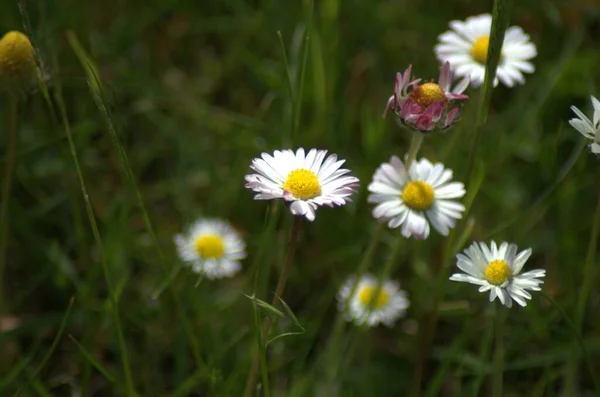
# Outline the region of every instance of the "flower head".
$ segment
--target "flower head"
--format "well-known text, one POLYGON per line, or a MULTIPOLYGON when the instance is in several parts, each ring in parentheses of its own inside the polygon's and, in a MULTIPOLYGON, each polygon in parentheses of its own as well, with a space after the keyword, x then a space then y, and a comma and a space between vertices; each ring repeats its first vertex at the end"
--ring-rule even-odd
POLYGON ((241 269, 240 261, 246 257, 245 244, 241 237, 228 222, 216 219, 200 219, 191 226, 184 235, 176 235, 174 239, 179 256, 186 264, 191 266, 193 271, 203 275, 210 279, 231 277, 241 269))
MULTIPOLYGON (((463 21, 451 21, 449 26, 453 29, 438 36, 440 43, 435 46, 434 50, 440 62, 450 62, 458 75, 470 77, 473 86, 477 86, 483 83, 485 76, 485 66, 487 58, 492 17, 488 14, 470 17, 463 21)), ((525 81, 523 73, 534 73, 534 65, 528 61, 537 55, 536 46, 531 42, 529 37, 520 27, 511 26, 506 31, 501 52, 501 56, 494 81, 494 86, 497 86, 499 79, 505 86, 512 87, 517 83, 522 85, 525 81)))
POLYGON ((338 294, 338 307, 340 311, 345 311, 347 315, 347 321, 353 321, 359 325, 365 324, 369 326, 375 326, 382 323, 389 327, 393 326, 396 320, 404 315, 409 303, 405 292, 399 288, 399 283, 388 280, 379 283, 378 279, 369 274, 364 274, 358 281, 353 277, 349 278, 343 285, 338 294))
POLYGON ((326 205, 332 207, 336 205, 341 206, 352 200, 350 197, 358 183, 358 178, 347 175, 350 171, 341 167, 345 160, 338 160, 337 155, 333 154, 326 156, 327 151, 314 149, 305 154, 304 149, 300 148, 295 153, 291 150, 277 150, 271 155, 263 153, 260 158, 253 159, 250 168, 258 173, 246 175, 246 187, 256 192, 255 199, 259 200, 278 199, 283 199, 290 204, 290 210, 293 215, 305 216, 308 220, 313 221, 316 215, 316 210, 319 206, 326 205))
POLYGON ((524 265, 532 253, 531 248, 517 253, 517 245, 504 242, 498 247, 493 240, 489 248, 484 242, 474 243, 461 254, 457 254, 457 267, 467 274, 459 273, 451 275, 450 280, 475 284, 480 286, 479 292, 490 291, 490 303, 497 297, 502 304, 510 308, 513 300, 523 307, 526 306, 526 300, 532 297, 526 290, 541 291, 540 285, 544 281, 537 279, 545 276, 545 270, 536 270, 520 273, 524 265))
POLYGON ((569 124, 581 133, 585 137, 592 140, 590 147, 593 154, 600 154, 600 101, 591 95, 592 104, 594 109, 593 117, 593 122, 575 106, 570 107, 577 116, 576 118, 569 120, 569 124))
POLYGON ((457 101, 468 99, 467 95, 462 94, 469 84, 469 79, 464 79, 451 91, 451 86, 453 79, 453 74, 450 68, 450 64, 446 62, 443 66, 440 74, 438 83, 428 82, 420 85, 421 79, 411 80, 411 65, 407 68, 403 74, 397 73, 393 95, 389 99, 384 114, 384 118, 390 109, 396 114, 399 123, 413 130, 421 132, 442 131, 446 130, 459 120, 459 116, 462 103, 457 101))
POLYGON ((23 33, 16 31, 12 31, 5 34, 0 41, 0 91, 17 92, 27 89, 34 82, 36 67, 34 55, 34 50, 28 37, 23 33))
POLYGON ((389 163, 383 163, 375 172, 372 183, 367 187, 371 193, 368 198, 369 203, 378 203, 373 210, 373 216, 379 220, 387 221, 389 227, 394 228, 402 226, 402 235, 408 238, 412 236, 423 239, 427 238, 430 232, 430 223, 441 235, 448 235, 450 229, 454 227, 456 219, 460 219, 465 207, 453 199, 464 197, 465 192, 464 185, 459 182, 450 182, 453 174, 451 170, 447 169, 440 163, 433 164, 426 159, 413 162, 408 173, 403 163, 398 157, 392 156, 389 163))

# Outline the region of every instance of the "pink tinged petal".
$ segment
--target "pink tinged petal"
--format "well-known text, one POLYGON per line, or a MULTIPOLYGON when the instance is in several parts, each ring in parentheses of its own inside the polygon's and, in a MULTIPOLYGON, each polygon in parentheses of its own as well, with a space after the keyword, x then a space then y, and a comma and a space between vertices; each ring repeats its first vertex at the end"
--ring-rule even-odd
POLYGON ((466 76, 468 77, 463 78, 455 87, 452 91, 453 94, 462 94, 468 87, 470 83, 470 76, 466 76))
POLYGON ((432 115, 424 113, 418 117, 415 123, 415 126, 418 130, 423 131, 428 131, 432 129, 433 125, 432 115))
POLYGON ((446 119, 444 123, 444 127, 450 126, 452 124, 459 114, 460 110, 459 108, 454 108, 447 114, 446 119))
POLYGON ((412 68, 412 65, 409 65, 402 76, 402 81, 403 85, 407 85, 410 80, 412 68))
POLYGON ((472 276, 465 274, 457 273, 452 275, 449 279, 452 281, 462 282, 466 282, 477 285, 482 285, 482 288, 483 287, 487 286, 487 282, 472 276), (482 284, 486 282, 486 285, 482 284))
POLYGON ((395 101, 395 97, 393 94, 388 100, 382 116, 384 118, 386 117, 389 110, 389 109, 393 109, 393 105, 395 101))
POLYGON ((450 68, 450 64, 447 60, 443 66, 440 73, 439 80, 438 79, 439 86, 444 92, 449 91, 451 82, 452 80, 452 74, 450 68))

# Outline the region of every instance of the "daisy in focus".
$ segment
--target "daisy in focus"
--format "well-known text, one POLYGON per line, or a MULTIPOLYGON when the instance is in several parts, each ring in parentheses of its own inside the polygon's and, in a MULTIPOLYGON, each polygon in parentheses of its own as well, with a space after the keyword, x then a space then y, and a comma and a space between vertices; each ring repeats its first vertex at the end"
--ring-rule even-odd
POLYGON ((383 163, 375 172, 372 183, 368 187, 369 193, 368 202, 377 204, 373 210, 373 216, 380 221, 386 221, 390 228, 402 227, 401 231, 403 236, 424 239, 428 237, 430 232, 430 224, 442 235, 447 236, 450 229, 454 227, 457 219, 460 219, 465 208, 462 204, 454 200, 463 197, 466 193, 463 183, 451 181, 454 172, 446 168, 440 163, 433 164, 425 158, 412 162, 408 173, 404 164, 397 156, 392 156, 389 163, 383 163))
POLYGON ((418 132, 445 131, 459 120, 460 110, 462 105, 461 101, 469 97, 461 93, 469 86, 469 79, 464 79, 452 90, 453 73, 447 61, 441 69, 438 83, 430 82, 419 84, 421 79, 411 80, 411 65, 407 68, 403 74, 397 73, 394 89, 394 94, 389 98, 383 116, 385 117, 390 109, 396 114, 398 123, 418 132))
POLYGON ((246 257, 245 244, 241 237, 228 222, 216 219, 200 219, 192 225, 184 235, 176 235, 174 239, 179 257, 188 265, 192 267, 193 271, 210 279, 215 279, 227 277, 231 277, 241 269, 241 260, 246 257))
POLYGON ((569 120, 569 124, 582 134, 585 137, 594 141, 589 145, 593 154, 600 154, 600 101, 591 95, 591 99, 594 110, 592 118, 593 118, 593 122, 575 106, 570 107, 577 116, 576 118, 569 120))
POLYGON ((355 177, 347 175, 350 171, 341 167, 346 160, 339 160, 336 154, 327 155, 327 150, 312 149, 307 153, 301 148, 295 152, 291 150, 277 150, 271 155, 264 152, 260 158, 253 159, 250 168, 257 173, 246 175, 246 187, 256 192, 255 200, 282 199, 290 203, 290 210, 293 215, 305 216, 309 221, 314 221, 316 214, 316 209, 320 206, 326 205, 330 207, 343 205, 351 201, 350 196, 354 193, 354 189, 358 184, 359 180, 355 177))
POLYGON ((389 280, 383 281, 378 292, 379 282, 377 278, 369 274, 365 274, 358 281, 353 277, 347 280, 341 288, 338 294, 338 310, 346 312, 348 321, 352 321, 359 325, 377 326, 378 324, 382 323, 389 327, 393 326, 396 320, 404 316, 405 312, 409 305, 405 291, 401 290, 397 282, 389 280))
MULTIPOLYGON (((438 36, 440 43, 435 46, 434 50, 440 62, 450 62, 458 76, 469 76, 473 86, 478 86, 483 83, 485 76, 485 65, 487 57, 492 18, 489 13, 470 17, 463 21, 451 21, 449 26, 453 29, 438 36)), ((501 52, 501 56, 493 83, 496 87, 500 80, 506 87, 512 87, 517 84, 522 84, 526 81, 522 73, 533 73, 535 69, 530 60, 537 55, 536 46, 530 41, 530 37, 520 27, 511 26, 506 31, 501 52)))
POLYGON ((545 276, 545 270, 536 270, 520 273, 524 265, 532 253, 531 248, 517 253, 517 245, 504 242, 498 247, 493 240, 489 248, 485 243, 474 243, 461 254, 457 254, 457 267, 466 273, 453 274, 449 279, 453 281, 466 282, 479 285, 479 292, 490 291, 489 299, 491 303, 497 297, 502 304, 510 308, 513 300, 522 307, 526 307, 526 300, 532 297, 526 290, 539 291, 543 280, 537 279, 545 276))

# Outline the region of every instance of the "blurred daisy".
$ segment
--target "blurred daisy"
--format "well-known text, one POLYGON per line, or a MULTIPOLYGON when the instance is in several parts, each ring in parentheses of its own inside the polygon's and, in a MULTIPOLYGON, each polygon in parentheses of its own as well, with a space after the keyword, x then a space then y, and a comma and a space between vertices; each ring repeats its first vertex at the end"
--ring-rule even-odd
POLYGON ((402 226, 402 235, 408 238, 412 236, 422 239, 427 238, 430 232, 430 223, 441 235, 448 235, 450 229, 454 227, 457 219, 461 218, 465 207, 453 199, 462 198, 465 194, 464 184, 457 182, 450 182, 453 174, 451 170, 447 169, 440 163, 433 164, 424 158, 411 164, 408 174, 403 163, 397 156, 392 156, 389 163, 383 163, 375 172, 372 183, 367 188, 372 193, 368 198, 368 202, 377 204, 373 211, 373 215, 377 220, 387 221, 389 227, 394 228, 402 226))
MULTIPOLYGON (((473 86, 477 86, 483 83, 485 75, 485 65, 487 57, 492 18, 488 13, 483 15, 469 17, 464 22, 455 20, 450 22, 451 31, 447 31, 438 37, 440 44, 435 46, 434 50, 440 62, 450 62, 458 76, 470 76, 473 86)), ((506 86, 511 87, 526 82, 522 73, 533 73, 535 69, 530 60, 537 55, 536 46, 530 41, 530 37, 519 27, 513 25, 506 30, 499 63, 493 85, 497 86, 499 79, 506 86)))
POLYGON ((409 305, 405 291, 401 290, 398 283, 390 280, 383 281, 380 286, 377 278, 369 274, 365 274, 358 281, 353 277, 347 280, 341 288, 338 294, 338 310, 347 312, 347 321, 353 321, 359 325, 365 324, 369 326, 375 326, 382 323, 389 327, 393 326, 396 320, 404 316, 405 312, 409 305), (353 288, 356 282, 356 286, 353 294, 353 288))
POLYGON ((461 93, 468 87, 469 82, 468 78, 462 80, 455 88, 451 90, 451 85, 453 81, 453 74, 450 68, 450 64, 446 61, 441 70, 438 83, 430 82, 419 84, 421 79, 411 80, 411 65, 407 68, 403 74, 397 73, 394 89, 394 94, 389 98, 383 116, 385 117, 390 109, 396 114, 398 123, 418 132, 442 131, 447 129, 459 120, 459 115, 462 105, 459 101, 469 98, 461 93))
POLYGON ((593 116, 593 122, 586 116, 575 106, 570 107, 577 116, 576 118, 569 120, 569 124, 581 133, 585 137, 593 141, 590 145, 591 153, 600 154, 600 101, 591 95, 592 104, 594 109, 593 116))
POLYGON ((176 235, 174 239, 179 256, 186 264, 191 266, 194 272, 201 274, 210 279, 215 279, 227 277, 231 277, 241 269, 241 260, 246 257, 245 244, 240 236, 228 222, 216 219, 200 219, 189 228, 185 235, 176 235))
POLYGON ((278 199, 283 199, 290 203, 291 214, 305 216, 308 220, 314 221, 317 207, 324 205, 332 207, 336 205, 341 206, 352 200, 350 197, 358 183, 358 178, 347 175, 350 171, 341 167, 345 160, 338 160, 337 155, 333 154, 326 157, 327 151, 323 150, 311 149, 306 155, 303 148, 299 148, 295 153, 291 150, 277 150, 271 155, 263 153, 260 158, 253 159, 250 168, 258 173, 246 175, 246 187, 256 192, 255 199, 259 200, 278 199))
POLYGON ((502 304, 510 308, 513 300, 523 307, 526 306, 526 299, 531 299, 531 295, 525 290, 540 291, 540 285, 544 281, 537 279, 545 276, 545 270, 535 270, 520 274, 521 270, 532 253, 532 249, 527 249, 517 254, 517 245, 504 242, 498 247, 493 240, 489 248, 485 243, 474 243, 461 254, 457 254, 457 266, 467 274, 459 273, 451 276, 450 280, 475 284, 480 286, 479 292, 490 291, 490 303, 497 297, 502 304))

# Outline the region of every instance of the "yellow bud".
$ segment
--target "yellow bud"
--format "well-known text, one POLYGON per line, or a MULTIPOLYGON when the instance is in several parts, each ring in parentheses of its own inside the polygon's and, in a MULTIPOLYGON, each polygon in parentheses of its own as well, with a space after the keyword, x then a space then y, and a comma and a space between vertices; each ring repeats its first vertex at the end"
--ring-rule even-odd
POLYGON ((19 92, 27 89, 32 85, 35 80, 35 74, 36 67, 34 54, 34 50, 28 37, 23 33, 16 31, 12 31, 5 34, 0 41, 0 91, 19 92))

